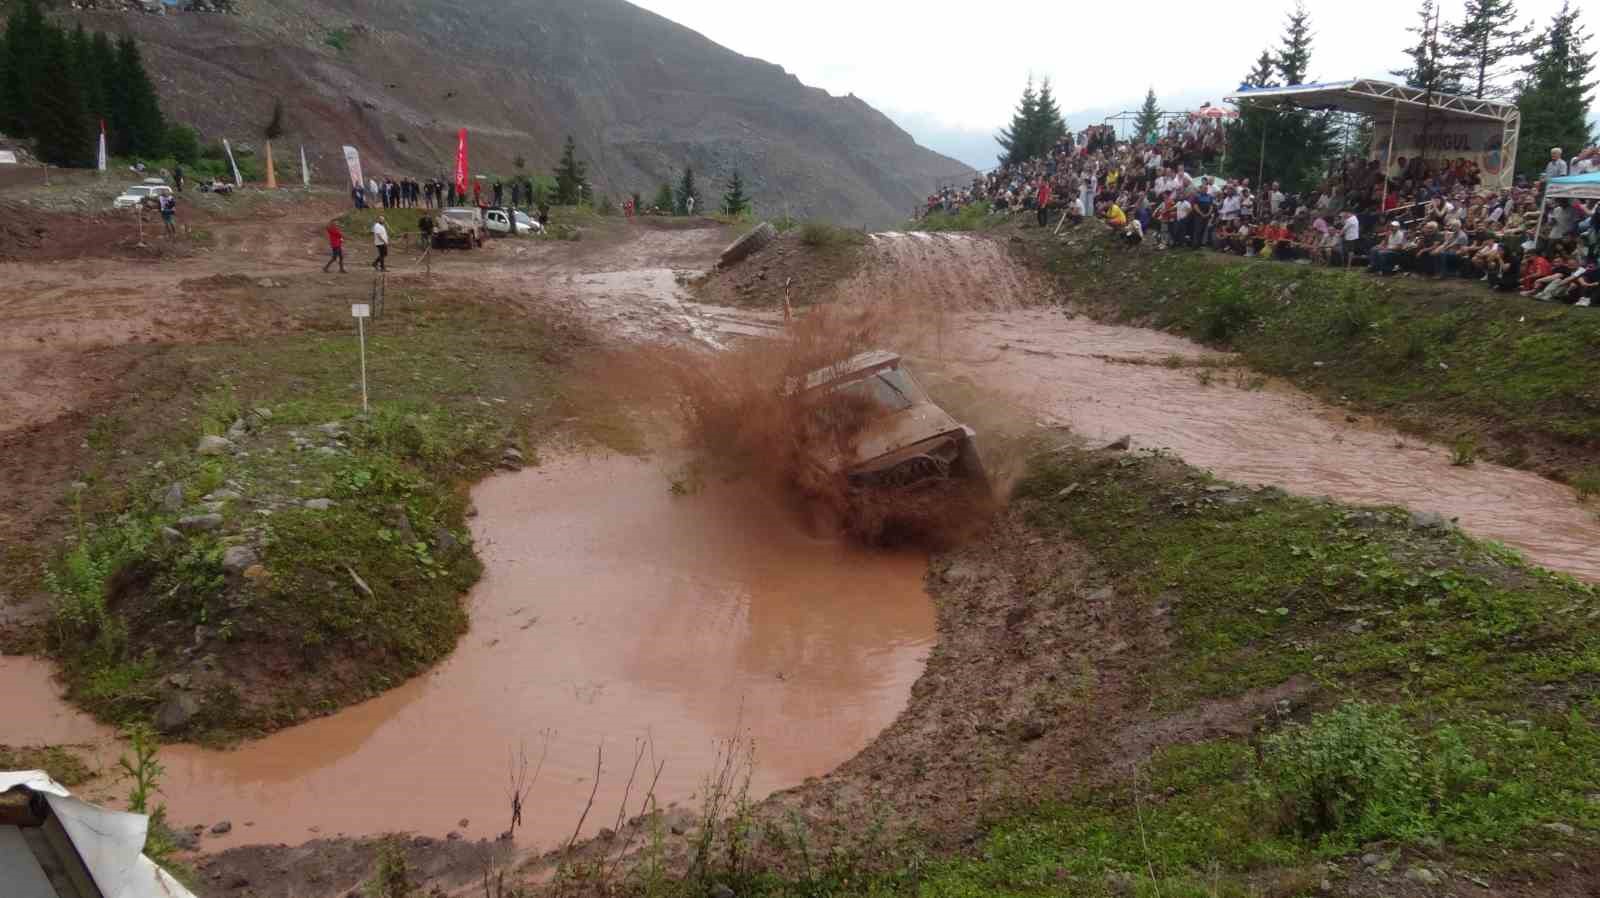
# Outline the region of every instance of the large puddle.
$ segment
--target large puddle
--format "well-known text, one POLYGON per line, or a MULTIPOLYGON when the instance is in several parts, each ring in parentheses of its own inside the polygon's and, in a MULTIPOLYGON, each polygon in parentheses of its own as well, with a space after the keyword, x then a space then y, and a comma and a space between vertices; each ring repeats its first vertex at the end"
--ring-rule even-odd
MULTIPOLYGON (((606 758, 588 832, 612 824, 640 739, 665 767, 658 790, 662 803, 691 801, 716 759, 720 740, 745 732, 755 738, 754 798, 826 772, 861 750, 902 709, 934 638, 934 611, 921 583, 927 560, 922 556, 869 553, 809 536, 759 491, 736 484, 710 484, 694 495, 675 497, 659 464, 611 456, 567 458, 485 482, 473 494, 481 514, 472 523, 488 573, 471 595, 472 628, 451 658, 432 672, 371 701, 224 753, 183 746, 163 750, 165 799, 178 823, 233 821, 230 836, 206 839, 207 848, 397 830, 442 836, 469 819, 468 837, 492 837, 508 825, 508 756, 523 744, 536 761, 549 734, 549 757, 528 804, 520 840, 547 846, 571 835, 592 789, 597 748, 606 758)), ((56 702, 43 663, 8 658, 0 669, 8 687, 40 698, 0 720, 0 744, 104 738, 103 732, 56 702)), ((635 783, 632 815, 643 786, 635 783)))

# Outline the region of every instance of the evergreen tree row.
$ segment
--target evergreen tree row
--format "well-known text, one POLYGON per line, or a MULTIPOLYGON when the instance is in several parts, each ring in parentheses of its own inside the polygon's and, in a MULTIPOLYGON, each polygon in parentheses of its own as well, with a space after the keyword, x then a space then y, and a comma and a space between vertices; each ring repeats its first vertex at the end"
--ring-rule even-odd
POLYGON ((94 167, 99 123, 105 121, 111 154, 160 157, 170 150, 168 131, 153 84, 135 41, 125 35, 114 43, 103 31, 88 35, 81 25, 71 32, 45 19, 36 0, 25 0, 11 14, 0 48, 0 130, 15 138, 35 138, 38 156, 52 165, 94 167))
POLYGON ((999 159, 1001 165, 1012 165, 1047 154, 1066 133, 1066 127, 1059 106, 1054 98, 1050 81, 1045 78, 1037 92, 1030 78, 1010 125, 995 138, 1005 152, 999 159))

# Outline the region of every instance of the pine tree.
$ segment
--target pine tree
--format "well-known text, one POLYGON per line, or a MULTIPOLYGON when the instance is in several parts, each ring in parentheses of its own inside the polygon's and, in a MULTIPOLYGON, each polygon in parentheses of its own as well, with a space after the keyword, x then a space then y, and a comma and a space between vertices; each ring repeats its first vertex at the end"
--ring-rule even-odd
POLYGON ((560 161, 554 172, 556 183, 556 201, 562 205, 577 205, 581 199, 584 189, 588 186, 586 165, 578 160, 575 139, 569 135, 566 140, 560 161))
POLYGON ((1301 0, 1297 0, 1295 7, 1288 17, 1278 53, 1274 57, 1275 68, 1286 85, 1295 85, 1307 82, 1310 63, 1312 34, 1309 13, 1301 0))
POLYGON ((1530 48, 1529 37, 1533 26, 1516 27, 1515 22, 1517 16, 1514 0, 1466 0, 1463 21, 1458 24, 1447 24, 1444 28, 1447 53, 1460 71, 1467 91, 1478 99, 1504 97, 1508 92, 1503 83, 1503 63, 1526 54, 1530 48))
POLYGON ((1270 50, 1263 49, 1256 61, 1253 68, 1241 83, 1241 88, 1256 88, 1276 86, 1277 65, 1270 50))
POLYGON ((1149 143, 1159 136, 1161 117, 1161 112, 1153 88, 1148 89, 1146 97, 1135 122, 1135 139, 1140 142, 1149 143))
POLYGON ((673 190, 670 184, 664 182, 658 190, 652 203, 652 207, 658 210, 671 213, 674 209, 675 205, 673 190))
POLYGON ((697 206, 701 201, 694 177, 692 167, 686 167, 684 174, 677 188, 675 200, 675 213, 679 215, 689 215, 689 199, 693 197, 697 206))
POLYGON ((1027 160, 1032 155, 1029 151, 1036 141, 1033 131, 1038 122, 1039 98, 1030 76, 1010 126, 1000 132, 996 139, 1005 152, 999 159, 1001 165, 1011 165, 1027 160))
POLYGON ((94 139, 84 104, 83 74, 73 70, 72 40, 62 30, 52 28, 47 31, 41 56, 42 62, 35 88, 32 129, 39 157, 49 164, 67 167, 91 167, 95 161, 94 139))
POLYGON ((731 216, 738 216, 744 213, 749 206, 749 201, 744 192, 741 174, 736 168, 729 181, 727 190, 724 194, 722 200, 722 213, 731 216))
POLYGON ((122 88, 116 76, 117 59, 115 47, 106 33, 97 31, 91 39, 90 56, 86 69, 94 83, 90 110, 98 120, 105 121, 109 132, 108 138, 113 152, 117 152, 119 135, 124 123, 116 111, 122 88))
POLYGON ((1033 134, 1034 143, 1033 151, 1027 158, 1033 158, 1047 154, 1066 134, 1066 127, 1058 104, 1053 95, 1052 86, 1049 78, 1044 78, 1038 93, 1033 134))
MULTIPOLYGON (((1332 127, 1326 114, 1294 109, 1265 109, 1246 103, 1238 120, 1229 126, 1227 168, 1231 176, 1280 182, 1289 190, 1298 190, 1314 179, 1336 147, 1332 127)), ((1278 52, 1264 51, 1244 80, 1245 87, 1260 87, 1302 83, 1310 76, 1312 34, 1310 17, 1304 6, 1298 2, 1286 21, 1278 52)))
POLYGON ((284 134, 283 107, 281 99, 275 99, 270 118, 263 131, 265 139, 270 140, 277 139, 284 134))
POLYGON ((123 127, 127 152, 136 155, 160 155, 166 136, 165 124, 154 87, 144 66, 137 45, 131 37, 125 36, 118 41, 116 74, 122 83, 122 112, 126 117, 123 127))
POLYGON ((1596 86, 1592 80, 1595 52, 1584 50, 1589 37, 1578 21, 1578 12, 1567 2, 1553 18, 1547 31, 1537 36, 1516 101, 1522 116, 1521 145, 1529 149, 1519 155, 1521 172, 1536 177, 1546 164, 1545 148, 1560 147, 1572 156, 1591 141, 1589 92, 1596 86))
POLYGON ((14 137, 33 137, 36 109, 33 105, 37 87, 42 77, 50 27, 46 24, 35 0, 26 0, 12 11, 5 36, 6 76, 3 93, 3 125, 5 132, 14 137))
POLYGON ((1391 71, 1392 75, 1402 78, 1408 86, 1421 90, 1451 94, 1463 93, 1461 79, 1463 72, 1460 62, 1449 55, 1441 41, 1440 35, 1442 30, 1441 15, 1434 0, 1422 0, 1417 12, 1417 22, 1406 30, 1416 37, 1416 42, 1406 50, 1410 63, 1408 67, 1391 71))

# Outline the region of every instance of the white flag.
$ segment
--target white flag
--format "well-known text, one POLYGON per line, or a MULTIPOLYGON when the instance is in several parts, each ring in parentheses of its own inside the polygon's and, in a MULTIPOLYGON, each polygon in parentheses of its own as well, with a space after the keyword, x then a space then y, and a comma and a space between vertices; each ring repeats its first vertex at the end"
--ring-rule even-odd
POLYGON ((303 145, 300 146, 300 155, 302 167, 302 171, 303 187, 310 188, 310 176, 305 151, 303 145))
POLYGON ((242 187, 242 179, 228 140, 224 139, 223 141, 226 154, 227 154, 235 179, 235 187, 242 187))
POLYGON ((105 126, 103 119, 100 123, 100 132, 98 144, 97 165, 97 170, 103 172, 107 171, 108 165, 107 144, 105 126))
POLYGON ((363 182, 362 171, 359 154, 356 148, 345 144, 343 150, 349 172, 352 187, 365 189, 366 185, 363 182))

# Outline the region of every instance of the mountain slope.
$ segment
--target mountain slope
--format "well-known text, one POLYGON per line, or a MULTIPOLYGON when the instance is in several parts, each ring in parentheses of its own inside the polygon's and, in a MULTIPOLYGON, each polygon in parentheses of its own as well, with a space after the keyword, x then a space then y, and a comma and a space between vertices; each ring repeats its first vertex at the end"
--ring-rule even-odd
POLYGON ((166 16, 89 10, 69 14, 92 28, 133 33, 144 47, 169 115, 198 125, 205 137, 258 141, 275 97, 281 97, 289 120, 288 147, 304 142, 321 180, 341 180, 340 144, 357 145, 369 172, 426 176, 451 167, 456 129, 468 128, 473 169, 509 175, 519 154, 533 173, 551 169, 567 133, 575 136, 599 189, 618 196, 634 190, 647 195, 692 164, 710 202, 736 167, 767 214, 820 215, 848 224, 884 224, 904 219, 916 201, 939 183, 967 177, 970 169, 924 148, 867 103, 808 87, 776 65, 741 56, 657 15, 618 0, 237 0, 240 15, 171 14, 166 16))

